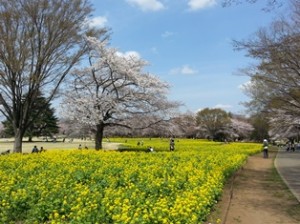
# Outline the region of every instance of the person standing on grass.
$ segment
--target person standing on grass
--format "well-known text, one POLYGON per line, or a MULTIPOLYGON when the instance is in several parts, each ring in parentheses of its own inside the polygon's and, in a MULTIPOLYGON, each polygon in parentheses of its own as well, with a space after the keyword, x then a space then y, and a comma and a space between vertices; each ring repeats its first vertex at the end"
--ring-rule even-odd
POLYGON ((263 158, 268 158, 268 143, 267 139, 264 139, 263 142, 263 158))
POLYGON ((170 151, 174 151, 175 149, 175 142, 173 138, 170 138, 170 151))

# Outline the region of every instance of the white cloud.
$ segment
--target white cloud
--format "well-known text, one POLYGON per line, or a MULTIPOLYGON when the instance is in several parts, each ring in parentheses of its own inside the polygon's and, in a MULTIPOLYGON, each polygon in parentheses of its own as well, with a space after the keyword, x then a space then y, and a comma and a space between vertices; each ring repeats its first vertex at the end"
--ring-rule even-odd
POLYGON ((213 107, 216 108, 227 110, 231 109, 233 107, 231 105, 223 104, 218 104, 213 107))
POLYGON ((209 7, 216 5, 216 0, 189 0, 188 4, 190 9, 190 10, 194 11, 209 7))
POLYGON ((195 113, 197 113, 203 110, 205 108, 199 108, 195 110, 195 113))
POLYGON ((119 57, 130 58, 140 59, 141 57, 139 53, 135 51, 129 51, 122 53, 124 52, 121 52, 117 51, 116 53, 119 57))
POLYGON ((239 89, 243 91, 245 91, 252 88, 253 84, 251 81, 248 81, 238 86, 239 89))
POLYGON ((133 5, 137 6, 143 10, 144 11, 158 11, 164 9, 165 7, 160 1, 156 0, 125 0, 129 3, 133 5))
POLYGON ((167 38, 173 35, 174 35, 174 33, 169 31, 165 31, 164 34, 163 32, 161 36, 164 38, 167 38))
POLYGON ((188 65, 184 65, 184 66, 177 68, 172 69, 170 72, 172 74, 178 74, 189 75, 196 74, 198 71, 192 68, 188 65))
POLYGON ((88 20, 87 23, 90 25, 88 26, 95 27, 104 27, 108 21, 106 17, 102 16, 98 16, 88 20))
MULTIPOLYGON (((218 104, 214 106, 211 108, 216 109, 221 109, 227 111, 228 111, 232 108, 234 107, 232 105, 222 104, 218 104)), ((204 108, 198 108, 196 111, 196 113, 203 110, 203 109, 208 108, 210 107, 206 107, 204 108)))

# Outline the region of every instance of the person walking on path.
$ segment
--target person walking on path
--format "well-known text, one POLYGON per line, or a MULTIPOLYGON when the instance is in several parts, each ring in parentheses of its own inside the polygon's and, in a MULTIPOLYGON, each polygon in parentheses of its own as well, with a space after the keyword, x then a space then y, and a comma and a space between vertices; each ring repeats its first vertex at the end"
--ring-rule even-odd
POLYGON ((267 139, 264 139, 263 142, 263 158, 268 158, 268 143, 267 139))

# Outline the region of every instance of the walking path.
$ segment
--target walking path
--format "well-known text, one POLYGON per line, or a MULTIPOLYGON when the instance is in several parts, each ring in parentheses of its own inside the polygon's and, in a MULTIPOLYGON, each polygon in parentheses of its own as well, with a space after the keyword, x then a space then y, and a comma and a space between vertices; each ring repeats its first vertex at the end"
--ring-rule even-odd
POLYGON ((291 151, 287 152, 282 147, 278 152, 277 156, 275 160, 275 166, 284 181, 289 188, 290 190, 298 200, 300 203, 300 150, 296 150, 295 152, 291 152, 291 151))
MULTIPOLYGON (((274 165, 274 159, 276 158, 277 150, 272 149, 269 153, 269 158, 264 160, 262 153, 257 154, 249 157, 246 164, 238 171, 226 185, 222 197, 214 211, 205 223, 216 224, 216 223, 225 224, 300 224, 300 203, 292 194, 287 187, 282 181, 281 177, 277 175, 274 165)), ((296 162, 294 161, 293 163, 283 159, 291 156, 292 160, 300 161, 290 154, 286 155, 286 152, 281 152, 277 159, 277 164, 282 168, 292 167, 297 170, 296 166, 291 165, 296 162)), ((288 172, 289 176, 293 176, 298 181, 297 176, 300 177, 300 171, 298 167, 298 175, 296 174, 292 175, 292 172, 288 172)), ((300 152, 297 152, 297 156, 300 156, 300 152)))

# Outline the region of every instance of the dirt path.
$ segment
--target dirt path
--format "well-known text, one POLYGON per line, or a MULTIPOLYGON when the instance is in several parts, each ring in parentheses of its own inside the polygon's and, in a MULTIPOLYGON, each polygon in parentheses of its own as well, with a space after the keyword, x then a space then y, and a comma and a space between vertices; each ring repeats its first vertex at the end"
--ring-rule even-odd
POLYGON ((300 205, 296 198, 292 195, 277 173, 273 163, 277 152, 271 152, 269 159, 263 159, 261 155, 251 156, 243 167, 231 180, 225 187, 222 199, 217 206, 216 209, 209 218, 207 223, 238 224, 300 224, 300 205))

